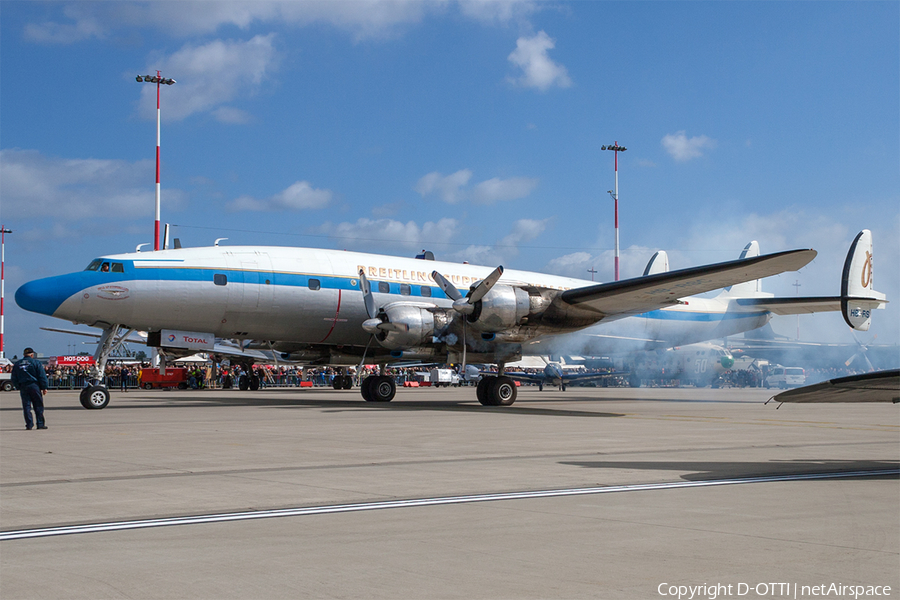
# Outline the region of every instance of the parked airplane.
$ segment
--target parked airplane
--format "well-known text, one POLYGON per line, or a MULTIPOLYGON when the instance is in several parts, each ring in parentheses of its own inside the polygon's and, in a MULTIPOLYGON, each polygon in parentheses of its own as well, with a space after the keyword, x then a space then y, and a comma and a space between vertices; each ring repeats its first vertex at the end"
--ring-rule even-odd
POLYGON ((709 385, 734 366, 735 360, 732 354, 722 346, 710 343, 698 343, 664 350, 646 351, 636 353, 629 358, 631 365, 628 380, 631 387, 640 387, 643 380, 659 379, 666 380, 676 379, 701 387, 709 385))
POLYGON ((545 365, 541 373, 513 372, 509 371, 505 374, 512 379, 524 382, 536 383, 541 391, 545 385, 558 387, 560 391, 565 391, 571 383, 591 381, 607 378, 622 373, 598 372, 587 372, 582 365, 568 365, 562 360, 556 361, 544 359, 545 365))
MULTIPOLYGON (((111 255, 92 260, 84 271, 28 282, 16 291, 16 303, 24 309, 104 329, 95 357, 97 379, 123 331, 148 330, 148 343, 170 358, 211 349, 216 338, 260 341, 290 360, 338 365, 387 364, 402 360, 425 360, 448 363, 498 363, 499 374, 481 379, 476 396, 485 405, 510 405, 516 400, 516 384, 504 374, 505 364, 521 357, 524 345, 536 338, 576 331, 599 322, 704 302, 691 296, 804 267, 816 256, 815 250, 792 250, 602 284, 531 272, 343 251, 277 247, 212 247, 111 255), (455 285, 470 288, 464 296, 455 285)), ((864 231, 854 244, 847 278, 853 281, 838 300, 850 325, 865 330, 870 322, 869 311, 883 303, 884 297, 871 289, 871 233, 864 231)), ((383 373, 364 379, 360 390, 367 401, 390 401, 395 396, 394 380, 383 373)), ((99 409, 109 404, 109 391, 97 383, 82 391, 82 404, 99 409)), ((737 310, 763 316, 773 305, 737 302, 737 310)), ((836 299, 807 299, 813 308, 836 299)), ((810 310, 810 304, 795 304, 792 309, 810 310)))

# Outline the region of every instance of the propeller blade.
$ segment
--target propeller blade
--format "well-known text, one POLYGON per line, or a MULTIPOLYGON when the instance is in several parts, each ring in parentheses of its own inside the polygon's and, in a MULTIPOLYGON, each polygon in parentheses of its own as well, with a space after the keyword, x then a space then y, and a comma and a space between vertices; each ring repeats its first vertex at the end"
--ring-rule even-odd
POLYGON ((469 293, 468 298, 468 304, 475 304, 485 296, 492 288, 503 274, 504 270, 502 266, 498 266, 490 275, 480 282, 476 288, 469 293))
POLYGON ((360 288, 364 296, 364 299, 366 311, 370 319, 376 318, 377 312, 377 307, 371 290, 371 286, 362 269, 359 270, 360 281, 360 288))
POLYGON ((460 300, 463 296, 455 286, 441 274, 436 270, 432 272, 432 276, 448 297, 449 297, 453 300, 460 300))

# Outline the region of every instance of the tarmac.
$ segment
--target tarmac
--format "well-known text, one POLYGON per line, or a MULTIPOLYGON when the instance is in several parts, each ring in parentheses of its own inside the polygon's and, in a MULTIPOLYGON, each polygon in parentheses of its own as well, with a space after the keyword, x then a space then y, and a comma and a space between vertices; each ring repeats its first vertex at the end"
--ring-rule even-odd
POLYGON ((48 430, 25 431, 17 392, 0 393, 0 598, 371 598, 375 599, 670 598, 900 598, 900 406, 886 404, 763 405, 773 393, 765 389, 571 388, 566 391, 522 387, 512 407, 482 407, 471 389, 399 389, 393 403, 364 403, 357 390, 296 389, 115 392, 104 410, 83 410, 75 392, 50 392, 46 398, 48 430))

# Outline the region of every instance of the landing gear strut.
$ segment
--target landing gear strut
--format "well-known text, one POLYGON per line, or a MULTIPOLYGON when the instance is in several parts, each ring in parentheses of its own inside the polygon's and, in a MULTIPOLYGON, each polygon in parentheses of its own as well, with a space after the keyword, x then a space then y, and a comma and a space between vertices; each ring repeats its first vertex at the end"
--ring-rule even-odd
POLYGON ((107 387, 102 384, 106 364, 110 355, 124 343, 127 338, 135 329, 130 329, 120 336, 120 324, 115 324, 104 330, 99 341, 97 350, 95 354, 95 364, 91 370, 89 384, 80 392, 80 402, 85 409, 103 409, 110 403, 110 393, 107 387))

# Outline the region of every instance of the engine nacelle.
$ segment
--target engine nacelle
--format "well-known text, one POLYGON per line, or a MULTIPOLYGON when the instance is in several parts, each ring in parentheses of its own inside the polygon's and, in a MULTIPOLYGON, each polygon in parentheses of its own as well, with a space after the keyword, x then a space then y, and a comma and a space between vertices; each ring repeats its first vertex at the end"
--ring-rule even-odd
POLYGON ((468 317, 469 322, 477 329, 484 332, 499 332, 521 324, 522 320, 532 312, 532 300, 528 293, 521 288, 503 285, 496 285, 479 301, 475 305, 474 311, 468 317))
POLYGON ((390 330, 380 331, 377 335, 377 339, 382 346, 394 350, 406 349, 430 343, 434 335, 435 327, 434 314, 427 309, 434 307, 430 305, 419 305, 411 303, 396 303, 385 306, 379 316, 386 322, 400 327, 390 330))

